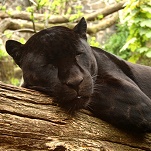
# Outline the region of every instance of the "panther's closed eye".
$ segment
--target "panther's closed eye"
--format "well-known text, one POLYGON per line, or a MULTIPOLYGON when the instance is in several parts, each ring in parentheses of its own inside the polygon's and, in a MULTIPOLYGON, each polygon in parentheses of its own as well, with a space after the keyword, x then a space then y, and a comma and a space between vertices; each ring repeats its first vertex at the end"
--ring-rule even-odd
POLYGON ((83 53, 83 51, 79 51, 75 53, 77 54, 75 55, 79 55, 83 53))
POLYGON ((52 69, 57 68, 52 64, 44 64, 39 67, 47 68, 51 68, 52 69))
POLYGON ((78 58, 79 56, 83 56, 85 54, 84 51, 81 51, 77 52, 75 57, 78 58))
POLYGON ((77 58, 78 57, 82 55, 84 53, 82 52, 77 52, 75 57, 77 58))
POLYGON ((80 53, 75 56, 76 61, 78 61, 79 60, 81 55, 83 54, 80 53))

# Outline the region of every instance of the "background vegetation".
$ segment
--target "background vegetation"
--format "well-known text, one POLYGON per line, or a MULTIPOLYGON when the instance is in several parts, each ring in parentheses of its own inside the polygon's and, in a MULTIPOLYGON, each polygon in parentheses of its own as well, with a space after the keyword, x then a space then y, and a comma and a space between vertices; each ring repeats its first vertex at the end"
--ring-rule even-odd
MULTIPOLYGON (((151 65, 150 61, 151 55, 151 0, 130 0, 125 2, 125 8, 120 12, 120 16, 115 26, 116 28, 116 32, 109 36, 108 37, 104 44, 98 43, 96 33, 88 34, 88 41, 91 45, 105 49, 105 50, 133 63, 139 63, 147 65, 151 65)), ((32 22, 32 29, 24 29, 24 30, 29 32, 33 34, 38 31, 36 28, 40 26, 36 14, 43 14, 43 19, 42 23, 44 28, 50 27, 49 18, 53 15, 63 15, 67 17, 70 23, 68 25, 70 28, 70 24, 77 22, 82 16, 85 16, 81 5, 73 5, 75 0, 28 0, 28 6, 24 7, 20 5, 16 6, 16 10, 14 11, 20 12, 25 11, 30 13, 30 22, 32 22)), ((6 40, 12 38, 15 32, 23 29, 18 30, 6 30, 1 34, 0 45, 0 66, 3 66, 7 62, 12 62, 8 56, 5 50, 4 44, 2 39, 6 40)), ((19 71, 14 70, 12 71, 13 66, 7 68, 6 66, 0 69, 0 80, 2 80, 2 77, 8 77, 3 82, 19 85, 18 77, 13 76, 19 71), (5 69, 7 74, 3 74, 5 69)), ((4 2, 0 4, 0 11, 8 14, 11 16, 13 10, 4 2)), ((105 16, 98 14, 93 21, 94 24, 100 22, 105 16)), ((18 39, 21 43, 25 43, 28 38, 25 36, 18 39)))
POLYGON ((123 10, 123 15, 121 19, 120 20, 120 24, 117 25, 117 33, 112 35, 109 39, 105 45, 105 48, 112 53, 113 53, 131 62, 136 63, 138 62, 143 64, 150 65, 151 51, 151 1, 149 0, 130 0, 130 1, 126 3, 126 7, 123 10))

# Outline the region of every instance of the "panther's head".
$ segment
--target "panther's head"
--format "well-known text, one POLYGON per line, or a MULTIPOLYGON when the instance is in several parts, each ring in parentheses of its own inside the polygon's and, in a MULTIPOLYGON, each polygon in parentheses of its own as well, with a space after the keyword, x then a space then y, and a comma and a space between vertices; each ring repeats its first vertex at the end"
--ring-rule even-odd
POLYGON ((12 56, 15 61, 20 67, 22 69, 24 82, 22 86, 28 88, 38 90, 48 94, 56 99, 60 105, 72 111, 84 107, 88 104, 93 93, 94 81, 93 76, 97 74, 97 65, 95 57, 93 53, 92 49, 87 42, 86 34, 87 26, 86 22, 83 17, 76 26, 72 29, 66 28, 68 27, 57 26, 42 30, 34 35, 24 44, 18 42, 13 40, 8 40, 6 43, 6 49, 9 55, 12 56))

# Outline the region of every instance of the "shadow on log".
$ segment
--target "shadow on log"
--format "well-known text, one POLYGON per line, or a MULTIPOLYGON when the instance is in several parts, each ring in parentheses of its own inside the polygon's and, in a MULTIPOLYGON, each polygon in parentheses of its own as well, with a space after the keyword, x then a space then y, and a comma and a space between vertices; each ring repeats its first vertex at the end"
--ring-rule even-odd
POLYGON ((13 86, 4 84, 5 83, 0 82, 0 150, 3 151, 16 150, 14 151, 27 150, 37 150, 64 151, 104 151, 136 151, 151 150, 151 134, 140 135, 132 134, 125 132, 113 127, 109 124, 98 119, 94 117, 87 111, 83 110, 79 111, 75 117, 71 117, 51 101, 53 100, 50 97, 35 91, 13 86))

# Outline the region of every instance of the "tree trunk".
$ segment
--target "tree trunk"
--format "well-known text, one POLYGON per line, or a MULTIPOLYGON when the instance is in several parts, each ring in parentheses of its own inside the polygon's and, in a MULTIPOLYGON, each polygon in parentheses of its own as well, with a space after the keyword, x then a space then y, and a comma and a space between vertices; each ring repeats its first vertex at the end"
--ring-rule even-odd
POLYGON ((52 101, 50 97, 35 91, 9 85, 0 82, 0 151, 8 151, 13 150, 17 151, 24 150, 37 150, 64 151, 101 151, 136 151, 151 150, 151 134, 134 134, 122 131, 101 120, 94 117, 87 111, 81 110, 73 117, 70 116, 61 109, 55 104, 52 101))

